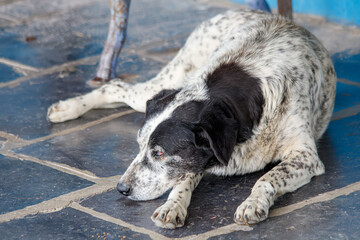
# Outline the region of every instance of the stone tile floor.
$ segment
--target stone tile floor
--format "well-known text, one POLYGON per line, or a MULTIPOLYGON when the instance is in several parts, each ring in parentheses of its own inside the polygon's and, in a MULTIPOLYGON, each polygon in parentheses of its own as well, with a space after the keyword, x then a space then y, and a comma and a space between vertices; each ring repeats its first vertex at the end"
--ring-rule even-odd
MULTIPOLYGON (((313 179, 312 183, 294 192, 280 197, 271 210, 269 219, 255 226, 244 227, 233 224, 232 217, 235 209, 249 194, 254 183, 267 170, 243 176, 222 178, 206 177, 195 191, 189 211, 189 216, 184 227, 176 230, 165 230, 155 227, 150 220, 151 213, 166 200, 166 196, 147 202, 135 202, 121 197, 115 189, 116 182, 137 153, 136 133, 143 120, 143 115, 128 108, 95 110, 76 120, 59 124, 51 124, 45 120, 47 107, 53 102, 89 91, 86 81, 93 77, 106 34, 109 15, 108 3, 101 0, 54 1, 38 0, 7 0, 0 3, 0 233, 1 239, 167 239, 171 238, 194 239, 360 239, 360 53, 360 29, 333 24, 315 16, 295 15, 295 21, 312 31, 324 44, 332 55, 339 79, 338 83, 336 104, 333 119, 326 133, 319 143, 319 153, 326 166, 326 174, 313 179)), ((205 0, 192 1, 160 0, 138 0, 132 2, 127 43, 121 54, 117 73, 130 74, 130 81, 144 81, 155 75, 174 55, 194 27, 201 21, 229 8, 242 7, 225 1, 205 0)))

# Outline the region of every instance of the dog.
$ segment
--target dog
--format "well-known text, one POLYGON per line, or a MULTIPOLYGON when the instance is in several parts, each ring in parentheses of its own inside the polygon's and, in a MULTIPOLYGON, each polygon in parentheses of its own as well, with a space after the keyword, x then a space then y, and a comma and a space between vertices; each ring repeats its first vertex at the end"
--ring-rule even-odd
POLYGON ((145 121, 138 133, 139 153, 116 185, 120 193, 133 200, 148 200, 157 198, 172 187, 167 202, 156 210, 151 218, 157 226, 171 229, 183 226, 192 194, 205 172, 223 176, 246 174, 260 170, 270 163, 280 162, 256 182, 249 197, 235 210, 234 221, 239 224, 255 224, 266 219, 275 199, 283 194, 294 191, 325 171, 317 152, 316 143, 327 128, 333 111, 336 88, 336 76, 332 62, 327 51, 313 35, 303 28, 282 17, 252 10, 226 11, 201 24, 189 37, 184 46, 170 63, 161 70, 159 74, 148 82, 131 85, 118 79, 87 94, 53 104, 48 111, 48 119, 52 122, 61 122, 76 118, 93 108, 108 107, 123 103, 140 112, 145 112, 145 121))

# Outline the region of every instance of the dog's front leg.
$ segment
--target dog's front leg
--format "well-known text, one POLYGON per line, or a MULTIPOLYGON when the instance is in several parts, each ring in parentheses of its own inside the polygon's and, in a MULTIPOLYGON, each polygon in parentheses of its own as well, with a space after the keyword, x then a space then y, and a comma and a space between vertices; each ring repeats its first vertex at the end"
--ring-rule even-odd
POLYGON ((187 209, 190 204, 192 192, 196 187, 202 178, 203 174, 186 174, 183 178, 179 179, 173 188, 169 195, 167 202, 163 205, 158 208, 154 213, 151 218, 155 225, 159 227, 165 228, 172 229, 183 226, 187 215, 187 209))
POLYGON ((137 111, 141 112, 145 112, 146 106, 146 101, 150 99, 154 95, 162 89, 156 87, 150 82, 144 83, 140 83, 133 85, 125 83, 120 80, 112 80, 111 82, 89 93, 62 101, 54 104, 49 107, 47 115, 48 120, 55 123, 62 122, 73 119, 75 119, 92 109, 99 108, 108 108, 120 106, 125 104, 137 111))
POLYGON ((282 161, 275 167, 258 180, 254 186, 250 195, 237 209, 234 216, 234 222, 241 224, 254 224, 266 219, 269 213, 269 209, 273 204, 276 198, 286 193, 294 191, 300 187, 310 182, 311 178, 324 173, 324 165, 320 160, 316 151, 315 142, 311 140, 311 136, 308 136, 309 142, 300 144, 295 142, 289 141, 291 144, 288 148, 284 150, 281 157, 282 161))

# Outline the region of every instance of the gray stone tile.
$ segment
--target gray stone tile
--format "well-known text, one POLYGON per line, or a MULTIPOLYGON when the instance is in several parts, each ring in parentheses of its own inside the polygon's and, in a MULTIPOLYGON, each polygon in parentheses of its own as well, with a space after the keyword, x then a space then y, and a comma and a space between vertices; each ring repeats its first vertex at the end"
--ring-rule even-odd
POLYGON ((0 155, 0 214, 24 208, 41 202, 85 187, 91 186, 93 183, 75 176, 60 172, 42 165, 26 161, 22 161, 6 157, 0 155))
POLYGON ((3 64, 0 64, 0 83, 7 82, 15 79, 22 76, 22 75, 14 71, 13 68, 3 64))
POLYGON ((136 240, 151 239, 149 236, 144 234, 135 232, 129 229, 94 217, 90 215, 71 208, 67 208, 58 212, 47 214, 40 214, 24 217, 26 218, 3 223, 0 224, 0 231, 2 234, 2 239, 42 239, 46 240, 51 239, 103 239, 136 240))
MULTIPOLYGON (((62 78, 57 74, 53 74, 42 77, 23 83, 17 87, 9 88, 8 87, 0 88, 0 100, 2 103, 0 106, 1 115, 0 116, 0 130, 17 135, 26 139, 31 139, 47 135, 57 130, 65 129, 94 119, 94 114, 88 115, 82 119, 67 123, 53 128, 46 118, 47 108, 54 102, 84 93, 91 90, 85 83, 89 76, 89 72, 94 71, 94 66, 80 66, 76 72, 70 73, 67 77, 62 78)), ((103 115, 109 111, 101 111, 99 115, 103 115)))
MULTIPOLYGON (((20 62, 31 66, 44 68, 89 56, 100 54, 106 37, 107 27, 107 23, 109 16, 108 2, 92 2, 81 7, 70 7, 77 4, 71 4, 67 1, 62 1, 62 7, 50 6, 59 4, 59 2, 51 4, 52 1, 41 1, 37 0, 34 4, 30 0, 23 3, 18 3, 28 6, 19 8, 29 13, 20 13, 27 15, 35 14, 36 17, 31 21, 25 22, 24 24, 4 28, 0 35, 0 51, 0 55, 5 58, 20 62), (27 42, 26 37, 36 37, 33 41, 27 42), (85 33, 84 28, 90 29, 85 33), (38 10, 50 8, 39 12, 38 10)), ((16 4, 13 9, 19 11, 18 4, 16 4)))
POLYGON ((63 163, 76 168, 92 172, 98 176, 105 177, 122 174, 137 154, 138 150, 138 146, 136 140, 136 134, 143 121, 143 114, 138 113, 134 113, 114 120, 97 125, 87 129, 62 136, 55 137, 49 140, 14 150, 26 154, 45 160, 63 163))
POLYGON ((33 66, 39 66, 39 64, 36 64, 37 60, 38 52, 39 51, 31 47, 31 45, 26 43, 25 40, 26 36, 25 35, 21 37, 18 33, 9 32, 3 29, 0 29, 0 57, 5 58, 15 61, 21 62, 21 63, 33 66))
POLYGON ((1 2, 0 13, 10 16, 15 19, 21 21, 19 20, 24 20, 37 17, 38 18, 55 15, 68 10, 72 8, 76 8, 96 2, 97 1, 91 0, 78 0, 76 1, 58 0, 49 1, 45 0, 7 0, 1 2))
POLYGON ((130 17, 128 29, 128 37, 126 46, 135 46, 144 45, 156 41, 160 41, 177 36, 187 35, 194 30, 194 29, 199 23, 212 17, 221 12, 225 11, 225 9, 212 7, 208 5, 193 1, 188 0, 182 1, 170 0, 172 1, 164 0, 152 0, 150 1, 135 1, 131 3, 130 12, 130 17))
MULTIPOLYGON (((124 110, 124 109, 93 110, 82 117, 76 120, 58 124, 52 124, 47 121, 46 117, 47 109, 52 103, 88 92, 92 90, 85 82, 92 78, 95 71, 95 65, 83 65, 78 67, 72 72, 66 72, 59 74, 53 74, 45 76, 23 83, 17 87, 7 88, 0 88, 0 113, 0 130, 17 135, 25 139, 31 139, 40 137, 69 128, 74 127, 99 118, 124 110)), ((119 62, 118 73, 134 74, 138 75, 137 81, 144 81, 155 75, 160 69, 163 64, 153 61, 144 59, 136 55, 132 55, 125 52, 119 62)))
POLYGON ((257 225, 253 225, 254 230, 247 232, 234 232, 229 234, 213 237, 208 239, 215 240, 256 239, 272 239, 276 240, 281 239, 355 239, 360 239, 360 217, 360 203, 358 200, 360 196, 360 192, 356 192, 347 196, 343 196, 327 202, 318 203, 312 204, 283 216, 271 218, 257 225))

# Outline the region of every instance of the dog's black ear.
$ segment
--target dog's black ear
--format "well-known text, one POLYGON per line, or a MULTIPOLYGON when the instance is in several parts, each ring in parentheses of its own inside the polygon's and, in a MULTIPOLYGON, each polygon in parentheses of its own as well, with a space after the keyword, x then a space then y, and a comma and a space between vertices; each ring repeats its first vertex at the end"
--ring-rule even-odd
POLYGON ((176 95, 180 90, 168 89, 166 89, 161 91, 157 94, 151 99, 146 102, 146 112, 145 117, 146 119, 155 114, 163 110, 166 106, 168 104, 174 99, 176 95))
POLYGON ((199 123, 197 123, 195 128, 197 145, 202 146, 208 146, 213 152, 217 160, 222 164, 226 166, 229 161, 237 141, 238 129, 238 123, 228 114, 226 114, 226 110, 222 109, 221 106, 213 106, 201 113, 201 118, 199 123))

